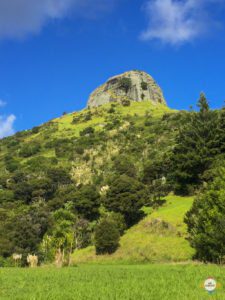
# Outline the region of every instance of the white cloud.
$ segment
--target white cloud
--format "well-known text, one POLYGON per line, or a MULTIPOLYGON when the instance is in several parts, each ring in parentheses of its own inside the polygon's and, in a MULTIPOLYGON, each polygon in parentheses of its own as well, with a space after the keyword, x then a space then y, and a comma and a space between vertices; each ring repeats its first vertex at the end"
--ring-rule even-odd
POLYGON ((0 138, 2 138, 13 134, 14 133, 14 129, 13 126, 16 119, 16 117, 12 114, 6 117, 0 116, 0 138))
POLYGON ((0 108, 5 106, 7 104, 4 100, 0 99, 0 108))
POLYGON ((149 20, 148 28, 141 34, 141 39, 148 40, 157 39, 164 43, 168 43, 174 45, 180 44, 191 41, 196 38, 203 35, 216 23, 211 14, 211 9, 213 5, 224 2, 224 0, 148 0, 144 8, 149 20))
POLYGON ((81 13, 90 16, 100 11, 104 11, 111 8, 112 6, 117 0, 0 0, 0 39, 9 38, 20 38, 32 33, 38 33, 47 22, 52 20, 59 19, 64 17, 72 12, 81 13))

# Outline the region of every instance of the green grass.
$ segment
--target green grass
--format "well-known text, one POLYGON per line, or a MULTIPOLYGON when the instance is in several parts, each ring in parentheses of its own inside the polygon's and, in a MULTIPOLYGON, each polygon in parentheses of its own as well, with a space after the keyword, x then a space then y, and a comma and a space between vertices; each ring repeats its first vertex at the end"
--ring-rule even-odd
POLYGON ((119 263, 124 262, 149 262, 153 263, 162 262, 169 262, 173 261, 178 262, 191 260, 194 253, 194 250, 190 247, 189 243, 186 239, 186 226, 183 221, 185 213, 189 210, 193 202, 193 197, 182 197, 170 195, 171 196, 166 197, 166 203, 158 209, 153 211, 148 209, 149 213, 147 216, 136 225, 132 227, 122 236, 119 249, 112 255, 96 256, 94 247, 90 247, 81 250, 75 251, 73 258, 75 263, 98 262, 100 263, 109 262, 119 263), (168 224, 169 228, 162 228, 162 220, 168 224), (158 220, 159 224, 153 225, 155 220, 158 220))
POLYGON ((47 300, 51 299, 58 300, 111 300, 146 300, 159 300, 199 300, 214 299, 221 300, 225 299, 225 268, 212 265, 146 265, 110 266, 84 265, 77 268, 68 268, 60 269, 48 268, 26 269, 19 269, 13 268, 0 270, 0 299, 3 300, 32 300, 47 300), (221 285, 213 295, 209 295, 202 286, 205 279, 212 275, 221 285))

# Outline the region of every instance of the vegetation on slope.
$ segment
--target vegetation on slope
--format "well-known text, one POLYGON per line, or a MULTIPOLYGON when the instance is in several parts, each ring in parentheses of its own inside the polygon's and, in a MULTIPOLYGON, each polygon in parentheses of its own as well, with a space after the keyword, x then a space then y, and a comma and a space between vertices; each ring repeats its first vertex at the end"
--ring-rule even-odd
POLYGON ((183 220, 186 213, 191 207, 193 202, 193 197, 181 197, 172 195, 166 196, 166 203, 157 209, 145 208, 144 209, 148 215, 136 225, 127 230, 123 236, 121 237, 119 249, 112 255, 106 255, 96 256, 94 247, 89 247, 85 249, 76 250, 73 255, 73 263, 95 262, 104 263, 108 262, 112 263, 131 262, 149 262, 153 263, 158 262, 176 262, 188 260, 191 260, 194 253, 187 240, 187 230, 183 220))
MULTIPOLYGON (((170 192, 193 195, 201 191, 205 193, 204 187, 211 182, 219 164, 224 161, 224 109, 217 111, 211 111, 205 98, 202 94, 199 102, 200 112, 175 112, 163 105, 154 106, 151 102, 113 103, 93 109, 87 109, 79 113, 68 114, 28 131, 20 132, 13 136, 0 141, 0 237, 2 265, 10 264, 10 258, 13 252, 23 254, 22 264, 26 264, 26 254, 37 253, 41 262, 58 261, 59 265, 70 264, 72 251, 96 244, 101 253, 112 252, 108 245, 111 236, 104 233, 104 239, 97 239, 97 227, 104 231, 103 220, 110 220, 110 228, 121 235, 127 230, 126 235, 121 238, 121 246, 115 255, 132 246, 126 241, 130 227, 136 224, 145 216, 147 211, 158 209, 163 203, 163 198, 170 192)), ((181 260, 192 255, 184 238, 184 232, 171 222, 156 217, 145 231, 153 232, 159 230, 164 237, 152 233, 148 244, 159 246, 141 250, 142 260, 168 260, 177 258, 181 260), (165 251, 173 241, 170 254, 165 251), (176 250, 179 246, 182 250, 179 257, 176 250)), ((118 234, 114 234, 115 239, 110 241, 115 252, 118 244, 118 234)), ((132 252, 124 256, 137 255, 135 239, 132 252)), ((134 231, 144 224, 146 220, 130 230, 134 231)), ((224 250, 223 241, 220 247, 220 257, 224 250)), ((142 236, 137 234, 140 244, 142 236)))

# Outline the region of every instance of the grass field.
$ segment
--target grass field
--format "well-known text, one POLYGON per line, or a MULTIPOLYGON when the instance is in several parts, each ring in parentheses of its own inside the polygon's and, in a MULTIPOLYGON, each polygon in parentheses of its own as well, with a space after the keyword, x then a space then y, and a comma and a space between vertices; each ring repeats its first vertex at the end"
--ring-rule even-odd
POLYGON ((50 268, 24 269, 19 269, 13 268, 0 270, 0 299, 20 300, 25 300, 30 299, 34 300, 38 299, 43 300, 53 299, 68 300, 72 299, 79 300, 108 300, 112 299, 117 300, 150 300, 197 300, 216 299, 221 300, 225 299, 225 268, 219 267, 212 265, 168 265, 131 265, 115 266, 82 265, 78 267, 59 269, 50 268), (202 287, 204 280, 212 275, 221 285, 213 295, 209 295, 202 287))

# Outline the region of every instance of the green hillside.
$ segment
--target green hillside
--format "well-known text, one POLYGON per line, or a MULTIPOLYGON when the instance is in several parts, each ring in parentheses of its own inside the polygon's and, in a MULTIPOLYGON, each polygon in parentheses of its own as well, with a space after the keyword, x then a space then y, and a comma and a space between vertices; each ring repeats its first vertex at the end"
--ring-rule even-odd
MULTIPOLYGON (((199 113, 171 110, 165 105, 148 101, 139 102, 129 101, 109 103, 105 105, 67 114, 29 130, 17 133, 13 136, 0 140, 0 265, 12 265, 12 253, 22 254, 22 265, 26 265, 26 257, 30 252, 38 255, 40 263, 51 263, 55 260, 60 266, 71 264, 71 256, 74 262, 101 261, 122 262, 161 262, 190 260, 194 253, 187 239, 187 231, 183 220, 186 213, 192 207, 193 197, 206 187, 210 188, 210 183, 219 172, 218 168, 224 160, 224 110, 211 111, 204 96, 202 94, 199 103, 202 108, 199 113)), ((208 219, 204 220, 205 212, 201 217, 201 202, 198 202, 188 219, 190 230, 195 234, 195 221, 198 216, 203 218, 203 224, 207 225, 208 219)), ((208 259, 208 249, 204 253, 206 259, 215 262, 223 260, 223 249, 212 253, 208 259)), ((201 239, 205 241, 205 237, 201 232, 192 242, 200 241, 199 251, 201 252, 201 239)), ((223 210, 223 201, 218 208, 218 226, 220 226, 220 215, 223 210)), ((212 187, 216 192, 218 182, 212 187)), ((223 191, 223 181, 218 185, 223 191)), ((201 229, 201 218, 197 230, 201 229)), ((207 196, 206 204, 211 198, 207 196)), ((212 219, 212 225, 217 223, 212 219)))
POLYGON ((115 263, 128 262, 132 263, 137 262, 149 262, 153 263, 160 262, 179 262, 189 260, 191 260, 194 252, 186 239, 186 227, 183 221, 184 215, 190 208, 193 202, 193 197, 180 197, 172 195, 166 197, 166 202, 163 206, 156 210, 147 209, 148 215, 136 225, 132 227, 122 236, 119 249, 112 255, 107 255, 99 256, 95 255, 95 251, 94 247, 90 247, 80 250, 74 252, 73 259, 74 263, 82 263, 91 262, 108 263, 106 262, 115 263))

